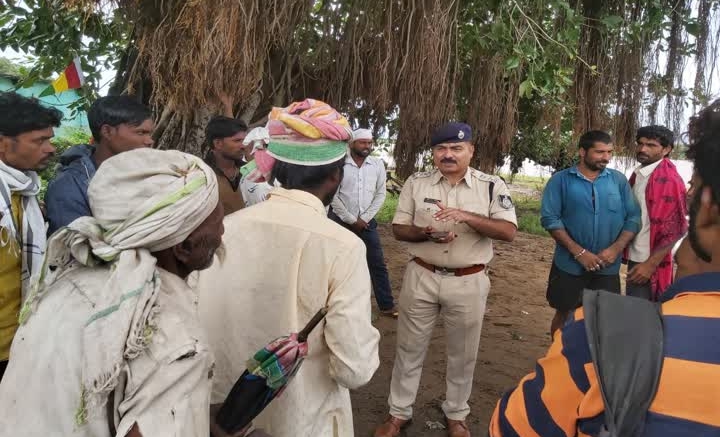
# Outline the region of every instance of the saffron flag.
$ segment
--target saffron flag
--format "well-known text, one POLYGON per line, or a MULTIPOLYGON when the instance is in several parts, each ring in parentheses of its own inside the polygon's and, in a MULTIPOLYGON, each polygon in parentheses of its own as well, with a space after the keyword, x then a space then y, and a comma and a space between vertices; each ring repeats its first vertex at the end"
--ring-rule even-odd
POLYGON ((67 90, 80 88, 84 84, 84 79, 79 58, 75 57, 68 67, 64 71, 56 80, 41 93, 39 97, 42 97, 62 92, 67 90))

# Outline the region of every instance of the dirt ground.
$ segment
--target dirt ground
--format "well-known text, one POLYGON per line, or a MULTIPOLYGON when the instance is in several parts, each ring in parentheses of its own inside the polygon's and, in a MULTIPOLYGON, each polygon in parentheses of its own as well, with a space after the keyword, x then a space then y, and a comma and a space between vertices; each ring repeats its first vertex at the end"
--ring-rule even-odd
MULTIPOLYGON (((521 377, 533 370, 535 360, 544 354, 550 343, 548 333, 552 312, 545 300, 546 282, 552 257, 553 239, 518 233, 514 243, 495 243, 495 257, 489 269, 492 286, 484 319, 482 336, 470 402, 471 413, 467 421, 473 436, 484 436, 494 407, 501 394, 518 382, 521 377)), ((374 428, 387 414, 387 399, 395 352, 396 320, 380 316, 374 322, 382 336, 380 347, 380 367, 368 385, 352 393, 355 433, 359 437, 371 436, 374 428)), ((413 423, 405 430, 405 437, 446 437, 446 430, 431 429, 434 421, 443 423, 443 414, 440 407, 445 391, 445 372, 446 360, 443 328, 440 322, 435 330, 425 362, 417 400, 415 404, 413 423)), ((402 245, 392 238, 390 225, 383 225, 380 230, 394 295, 398 297, 408 256, 402 245)))

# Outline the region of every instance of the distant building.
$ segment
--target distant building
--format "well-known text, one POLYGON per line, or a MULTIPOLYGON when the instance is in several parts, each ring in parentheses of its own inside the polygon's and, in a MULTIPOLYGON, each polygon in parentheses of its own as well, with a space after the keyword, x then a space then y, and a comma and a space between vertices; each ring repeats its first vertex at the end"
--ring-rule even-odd
MULTIPOLYGON (((85 111, 78 111, 73 118, 73 110, 69 108, 73 102, 77 101, 80 97, 76 90, 68 90, 61 93, 47 96, 38 99, 45 104, 54 107, 63 112, 64 117, 60 127, 56 131, 56 135, 62 135, 64 130, 72 129, 73 130, 81 129, 89 131, 89 127, 87 119, 87 115, 85 111)), ((0 73, 0 92, 9 91, 16 91, 18 94, 29 97, 37 97, 50 85, 50 81, 46 80, 37 80, 31 87, 15 89, 20 79, 20 78, 11 74, 4 73, 0 73)))

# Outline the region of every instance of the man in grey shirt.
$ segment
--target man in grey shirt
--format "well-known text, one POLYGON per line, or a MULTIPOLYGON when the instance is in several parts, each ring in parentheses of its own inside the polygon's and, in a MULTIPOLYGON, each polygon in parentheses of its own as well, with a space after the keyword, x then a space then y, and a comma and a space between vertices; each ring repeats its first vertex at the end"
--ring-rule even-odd
POLYGON ((384 163, 378 158, 370 156, 373 145, 372 133, 366 129, 358 129, 353 132, 352 140, 349 145, 349 152, 345 162, 343 179, 338 192, 332 202, 329 217, 358 235, 364 242, 366 246, 367 261, 371 276, 373 290, 381 314, 396 318, 398 314, 393 298, 375 217, 383 205, 386 195, 386 177, 384 163))

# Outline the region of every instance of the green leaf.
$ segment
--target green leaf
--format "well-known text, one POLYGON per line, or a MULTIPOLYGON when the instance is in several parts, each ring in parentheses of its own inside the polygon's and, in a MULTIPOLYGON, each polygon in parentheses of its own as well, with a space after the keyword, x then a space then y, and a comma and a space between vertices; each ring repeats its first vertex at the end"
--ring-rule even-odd
POLYGON ((532 93, 534 86, 533 82, 529 79, 524 80, 519 86, 519 93, 521 97, 525 97, 530 98, 532 95, 532 93))
POLYGON ((520 64, 520 59, 517 57, 512 57, 507 60, 505 64, 505 68, 508 70, 513 70, 518 68, 520 64))
POLYGON ((693 36, 693 37, 697 38, 700 32, 700 28, 697 22, 689 22, 685 24, 685 29, 688 34, 693 36))
POLYGON ((609 15, 601 19, 601 21, 604 25, 610 29, 616 29, 620 27, 620 26, 624 21, 622 17, 615 15, 609 15))

